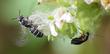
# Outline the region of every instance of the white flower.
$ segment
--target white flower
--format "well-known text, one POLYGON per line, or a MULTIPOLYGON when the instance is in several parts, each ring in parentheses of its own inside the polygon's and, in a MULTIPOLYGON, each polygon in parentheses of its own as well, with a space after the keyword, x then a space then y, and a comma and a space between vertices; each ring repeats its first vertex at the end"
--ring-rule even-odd
POLYGON ((38 2, 42 2, 44 0, 38 0, 38 2))
POLYGON ((75 3, 75 0, 70 0, 70 2, 72 5, 74 1, 75 3))
POLYGON ((54 19, 57 20, 65 13, 66 8, 64 7, 58 7, 60 8, 56 8, 52 13, 52 16, 54 16, 54 19))
MULTIPOLYGON (((74 19, 75 19, 75 16, 72 16, 68 11, 67 13, 65 7, 61 7, 56 9, 52 12, 52 15, 54 19, 51 19, 49 25, 51 33, 53 36, 57 36, 58 34, 56 30, 55 29, 55 25, 58 29, 62 29, 64 22, 69 23, 71 23, 75 21, 76 22, 74 19)), ((76 11, 77 8, 75 7, 74 9, 74 7, 72 8, 76 11)))
POLYGON ((105 9, 105 10, 110 9, 110 0, 100 0, 101 4, 105 9))
POLYGON ((59 21, 55 21, 55 24, 58 29, 61 29, 63 25, 63 21, 62 23, 61 20, 57 20, 59 21))
POLYGON ((70 5, 72 6, 68 7, 68 10, 72 10, 77 11, 77 7, 74 5, 70 5))
POLYGON ((68 23, 72 23, 74 19, 73 15, 72 17, 70 13, 66 13, 62 15, 61 20, 63 20, 63 21, 68 23))
POLYGON ((83 1, 87 4, 90 4, 94 2, 94 0, 85 0, 83 1))
POLYGON ((58 29, 61 29, 63 25, 63 24, 60 19, 63 14, 64 14, 65 10, 65 8, 63 7, 62 7, 55 9, 52 13, 52 15, 54 19, 48 20, 50 21, 49 25, 51 34, 54 36, 57 36, 58 34, 55 29, 55 25, 58 29))
POLYGON ((54 24, 50 23, 49 25, 51 33, 53 36, 57 36, 58 34, 55 29, 55 28, 54 24))
POLYGON ((68 13, 69 12, 70 12, 74 13, 73 12, 75 13, 71 15, 77 16, 76 15, 77 11, 77 6, 73 5, 71 5, 71 6, 67 8, 68 13))
POLYGON ((65 9, 67 8, 64 7, 60 7, 56 9, 52 12, 52 16, 54 17, 54 23, 57 28, 60 29, 62 28, 63 24, 60 19, 61 19, 61 16, 65 13, 65 9))

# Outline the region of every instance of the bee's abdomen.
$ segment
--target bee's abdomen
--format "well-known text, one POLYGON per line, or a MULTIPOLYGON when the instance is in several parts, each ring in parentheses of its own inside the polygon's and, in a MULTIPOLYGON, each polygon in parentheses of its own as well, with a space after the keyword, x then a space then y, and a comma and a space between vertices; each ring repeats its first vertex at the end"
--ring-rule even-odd
POLYGON ((32 28, 30 29, 31 33, 34 33, 32 34, 38 37, 43 37, 43 33, 39 31, 39 30, 35 28, 32 28))

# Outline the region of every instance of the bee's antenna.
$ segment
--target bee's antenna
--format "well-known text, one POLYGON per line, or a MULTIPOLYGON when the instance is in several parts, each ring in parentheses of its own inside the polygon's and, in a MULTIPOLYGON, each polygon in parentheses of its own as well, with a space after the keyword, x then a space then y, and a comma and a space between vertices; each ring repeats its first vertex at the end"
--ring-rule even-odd
POLYGON ((19 16, 21 16, 21 10, 19 10, 19 16))
POLYGON ((21 10, 19 10, 19 16, 24 16, 21 14, 21 10))
POLYGON ((16 18, 12 18, 12 20, 16 20, 16 18))

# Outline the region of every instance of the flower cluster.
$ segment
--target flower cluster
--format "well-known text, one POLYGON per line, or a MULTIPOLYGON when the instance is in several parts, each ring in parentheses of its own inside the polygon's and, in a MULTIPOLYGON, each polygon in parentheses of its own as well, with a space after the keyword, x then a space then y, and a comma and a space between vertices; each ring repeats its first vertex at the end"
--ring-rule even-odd
MULTIPOLYGON (((77 7, 73 4, 71 3, 73 2, 75 1, 73 1, 70 3, 71 5, 67 7, 66 5, 66 7, 62 6, 58 8, 57 8, 52 12, 51 17, 49 17, 50 22, 49 25, 52 36, 58 36, 58 32, 56 31, 56 27, 58 30, 62 30, 63 27, 65 23, 67 23, 71 24, 71 23, 75 25, 75 26, 79 33, 80 32, 82 31, 78 28, 80 28, 80 24, 77 19, 76 17, 77 15, 77 7)), ((67 32, 66 30, 65 32, 67 32)), ((69 27, 68 26, 68 28, 69 28, 69 27)))
MULTIPOLYGON (((62 29, 64 29, 63 25, 64 26, 67 22, 67 24, 72 24, 76 27, 74 27, 77 31, 76 32, 78 35, 79 37, 81 33, 83 33, 81 29, 82 29, 81 26, 86 28, 88 26, 83 25, 79 25, 83 22, 80 22, 78 18, 82 18, 86 16, 88 18, 92 16, 97 17, 97 19, 100 14, 96 16, 96 15, 93 14, 101 13, 102 11, 101 12, 99 8, 98 10, 98 4, 99 6, 102 5, 100 6, 104 8, 102 9, 109 10, 110 8, 110 0, 55 0, 53 1, 57 1, 57 2, 60 6, 52 11, 52 12, 48 17, 49 23, 48 23, 50 30, 51 35, 56 37, 57 36, 59 35, 59 31, 56 30, 65 31, 66 34, 66 31, 62 29), (90 14, 86 14, 84 13, 88 13, 91 12, 90 14), (94 7, 94 11, 92 11, 93 9, 94 7), (96 12, 97 10, 97 13, 96 12)), ((69 26, 66 27, 71 28, 69 26)), ((42 0, 37 0, 40 1, 42 0)), ((85 21, 87 20, 86 18, 85 21)), ((83 20, 84 22, 84 19, 83 20)))

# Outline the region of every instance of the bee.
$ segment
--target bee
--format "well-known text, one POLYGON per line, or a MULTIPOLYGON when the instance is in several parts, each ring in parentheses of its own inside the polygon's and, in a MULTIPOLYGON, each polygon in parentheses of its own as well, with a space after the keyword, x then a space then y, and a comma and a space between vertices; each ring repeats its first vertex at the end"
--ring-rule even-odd
POLYGON ((18 20, 21 25, 29 29, 30 32, 35 36, 39 37, 43 37, 43 33, 36 28, 39 26, 35 26, 31 23, 33 22, 29 20, 28 17, 23 17, 25 16, 20 15, 20 10, 19 12, 19 17, 17 17, 18 20))
POLYGON ((89 34, 90 36, 89 32, 87 32, 84 34, 85 33, 81 34, 81 36, 77 38, 73 38, 71 41, 71 44, 79 45, 83 43, 88 40, 89 34))

